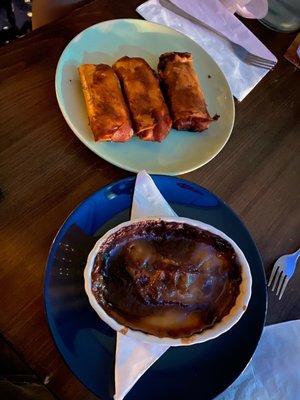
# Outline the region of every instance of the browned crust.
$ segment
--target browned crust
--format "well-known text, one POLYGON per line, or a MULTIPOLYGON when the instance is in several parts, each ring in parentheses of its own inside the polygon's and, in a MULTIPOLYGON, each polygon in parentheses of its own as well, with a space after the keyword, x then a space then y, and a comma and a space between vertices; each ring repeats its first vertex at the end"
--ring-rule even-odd
POLYGON ((193 66, 193 59, 191 53, 185 52, 169 52, 161 55, 159 59, 158 70, 160 80, 171 114, 173 122, 173 127, 179 130, 187 130, 200 132, 208 128, 210 124, 216 117, 211 118, 209 114, 205 103, 204 94, 201 88, 199 80, 193 66))
POLYGON ((117 75, 121 83, 130 111, 136 134, 143 140, 150 141, 162 141, 167 135, 171 127, 172 123, 168 110, 161 91, 158 77, 156 73, 143 58, 137 57, 132 57, 124 56, 114 63, 113 68, 117 75))
MULTIPOLYGON (((240 263, 233 247, 223 238, 206 230, 183 223, 163 221, 149 221, 138 221, 138 222, 123 227, 108 237, 101 245, 96 256, 91 274, 92 284, 92 291, 96 299, 110 317, 122 325, 160 337, 187 338, 194 334, 210 328, 228 314, 234 305, 240 292, 240 285, 242 280, 240 263), (123 250, 131 241, 148 237, 150 241, 155 237, 166 243, 173 238, 181 238, 198 243, 206 243, 213 251, 220 260, 222 267, 212 265, 204 270, 198 269, 198 260, 193 259, 186 253, 187 257, 178 264, 172 262, 172 253, 164 252, 162 264, 156 258, 152 265, 154 269, 143 263, 144 256, 151 265, 151 256, 140 253, 141 257, 131 257, 130 253, 117 250, 120 244, 123 250), (202 292, 200 281, 199 292, 203 294, 193 302, 172 299, 167 295, 173 293, 175 287, 179 291, 185 287, 186 281, 175 280, 172 289, 172 274, 178 269, 187 273, 219 277, 224 274, 223 286, 219 286, 220 292, 209 299, 208 294, 213 292, 202 292), (177 325, 174 319, 174 313, 170 316, 167 312, 180 310, 184 313, 189 310, 185 316, 187 325, 183 326, 183 319, 177 325), (152 316, 165 315, 157 324, 147 318, 152 316), (210 305, 208 309, 200 305, 210 305), (156 297, 158 288, 161 294, 156 297), (149 279, 144 279, 148 275, 149 279)), ((217 279, 213 279, 214 285, 218 286, 217 279)), ((193 249, 191 254, 195 254, 193 249)))
POLYGON ((90 126, 96 141, 112 141, 123 142, 131 139, 133 132, 130 121, 128 108, 124 100, 118 79, 112 68, 105 64, 93 65, 95 64, 84 64, 78 67, 80 79, 88 114, 90 126))
POLYGON ((166 67, 169 62, 173 62, 177 57, 179 57, 183 60, 192 60, 192 54, 187 52, 166 52, 168 53, 163 53, 159 58, 158 71, 163 72, 165 72, 164 71, 166 67))

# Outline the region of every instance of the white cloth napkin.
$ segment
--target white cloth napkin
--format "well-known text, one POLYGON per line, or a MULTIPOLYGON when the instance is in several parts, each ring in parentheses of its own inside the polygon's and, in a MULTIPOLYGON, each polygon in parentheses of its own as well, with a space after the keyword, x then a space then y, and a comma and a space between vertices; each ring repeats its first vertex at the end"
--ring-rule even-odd
MULTIPOLYGON (((263 400, 295 400, 300 398, 300 320, 289 322, 266 327, 254 356, 248 366, 236 381, 224 392, 215 400, 246 400, 250 399, 263 400)), ((115 400, 122 400, 138 380, 156 360, 168 350, 169 346, 140 342, 118 332, 117 339, 115 365, 115 400)), ((153 216, 175 216, 176 214, 163 197, 157 188, 152 179, 146 172, 142 171, 137 176, 132 206, 131 219, 153 216)))
MULTIPOLYGON (((188 36, 195 41, 209 53, 219 66, 223 72, 228 82, 234 96, 239 100, 243 100, 246 96, 267 73, 268 70, 249 65, 243 62, 235 55, 229 42, 215 33, 208 29, 192 22, 172 12, 161 6, 158 0, 150 0, 138 7, 136 11, 147 20, 168 26, 188 36)), ((173 3, 182 9, 230 38, 256 54, 273 61, 277 61, 276 57, 253 35, 251 31, 217 0, 172 0, 173 3)))
MULTIPOLYGON (((170 346, 140 342, 118 332, 117 337, 115 365, 115 391, 114 400, 121 400, 143 374, 170 346)), ((151 178, 144 170, 137 174, 131 212, 131 219, 147 217, 169 217, 176 216, 176 214, 161 194, 151 178)))

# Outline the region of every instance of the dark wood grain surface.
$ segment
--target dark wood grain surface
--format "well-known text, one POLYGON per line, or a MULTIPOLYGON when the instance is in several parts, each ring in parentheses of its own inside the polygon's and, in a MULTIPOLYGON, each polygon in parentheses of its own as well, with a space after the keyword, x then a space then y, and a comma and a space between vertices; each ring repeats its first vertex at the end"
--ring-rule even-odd
MULTIPOLYGON (((65 365, 54 345, 46 323, 43 306, 43 287, 44 267, 51 242, 62 222, 77 204, 105 184, 130 174, 107 163, 85 147, 69 129, 60 112, 55 98, 54 83, 55 68, 62 50, 77 33, 94 23, 110 19, 125 17, 140 18, 134 10, 140 1, 101 0, 88 5, 74 12, 67 17, 35 31, 28 36, 0 49, 0 178, 1 192, 0 215, 1 266, 0 283, 1 303, 0 328, 3 335, 25 359, 36 373, 48 383, 48 387, 61 399, 84 400, 96 398, 82 386, 65 365)), ((280 255, 295 251, 300 244, 299 232, 300 212, 299 190, 300 152, 300 72, 282 57, 296 34, 282 34, 268 30, 256 21, 247 21, 247 26, 279 57, 279 63, 236 108, 236 120, 231 139, 222 152, 211 163, 183 177, 208 188, 224 199, 243 219, 256 240, 268 275, 272 264, 280 255)), ((300 267, 280 302, 270 294, 267 324, 300 318, 300 267)))

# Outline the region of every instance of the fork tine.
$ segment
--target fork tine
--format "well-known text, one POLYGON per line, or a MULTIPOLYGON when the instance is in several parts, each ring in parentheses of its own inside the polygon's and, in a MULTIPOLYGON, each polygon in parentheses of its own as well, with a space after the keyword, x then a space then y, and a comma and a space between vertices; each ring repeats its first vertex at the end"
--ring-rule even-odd
POLYGON ((285 275, 285 280, 282 286, 279 297, 279 300, 281 300, 283 294, 286 288, 287 284, 289 280, 290 279, 286 276, 285 275))
POLYGON ((275 66, 275 64, 273 64, 265 62, 258 60, 253 59, 255 58, 248 58, 248 57, 244 59, 245 61, 245 62, 257 65, 264 66, 270 68, 274 68, 275 66))
POLYGON ((270 70, 271 69, 275 66, 273 65, 271 65, 259 62, 260 61, 249 60, 245 58, 244 62, 245 61, 248 64, 258 67, 270 70))
POLYGON ((276 287, 280 277, 282 273, 283 272, 279 269, 277 272, 277 274, 276 274, 272 288, 272 291, 274 291, 275 287, 276 287))
POLYGON ((282 286, 284 280, 286 276, 282 271, 282 274, 281 274, 279 282, 277 287, 276 296, 277 296, 282 286))
POLYGON ((280 266, 278 266, 275 264, 272 270, 271 275, 268 282, 268 286, 270 286, 277 271, 279 267, 280 266))
POLYGON ((276 64, 276 61, 270 60, 259 56, 251 53, 249 52, 248 52, 244 55, 247 57, 255 59, 259 61, 265 62, 267 63, 276 64))
POLYGON ((255 63, 251 61, 252 62, 247 61, 249 62, 246 61, 246 64, 254 66, 260 68, 270 70, 274 67, 270 66, 267 66, 259 63, 255 63))
POLYGON ((258 56, 253 55, 249 53, 245 56, 245 59, 252 60, 256 62, 260 62, 267 65, 267 64, 270 65, 275 66, 277 62, 269 60, 262 58, 258 56))

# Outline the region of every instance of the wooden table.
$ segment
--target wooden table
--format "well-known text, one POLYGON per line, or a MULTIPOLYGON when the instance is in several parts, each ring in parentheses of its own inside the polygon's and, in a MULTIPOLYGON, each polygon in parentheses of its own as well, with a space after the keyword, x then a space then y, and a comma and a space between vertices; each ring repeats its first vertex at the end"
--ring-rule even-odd
MULTIPOLYGON (((95 399, 72 374, 58 353, 49 332, 43 308, 43 283, 45 262, 53 237, 68 214, 78 203, 105 184, 130 174, 109 164, 90 151, 78 140, 65 123, 57 105, 54 88, 55 69, 60 55, 66 45, 77 33, 96 22, 123 17, 140 18, 134 10, 141 1, 133 0, 122 2, 115 0, 102 0, 91 3, 65 18, 35 31, 26 37, 0 49, 0 147, 1 205, 0 209, 1 267, 0 283, 1 299, 0 330, 34 370, 60 399, 95 399)), ((242 218, 252 233, 262 254, 267 274, 272 264, 280 255, 295 251, 299 244, 300 203, 299 199, 300 109, 300 72, 282 57, 296 34, 282 34, 268 30, 256 21, 247 21, 247 26, 279 57, 279 63, 236 108, 236 120, 231 139, 222 152, 211 163, 183 177, 208 188, 224 199, 242 218)), ((300 267, 280 303, 272 293, 269 299, 267 324, 300 318, 300 267)))

